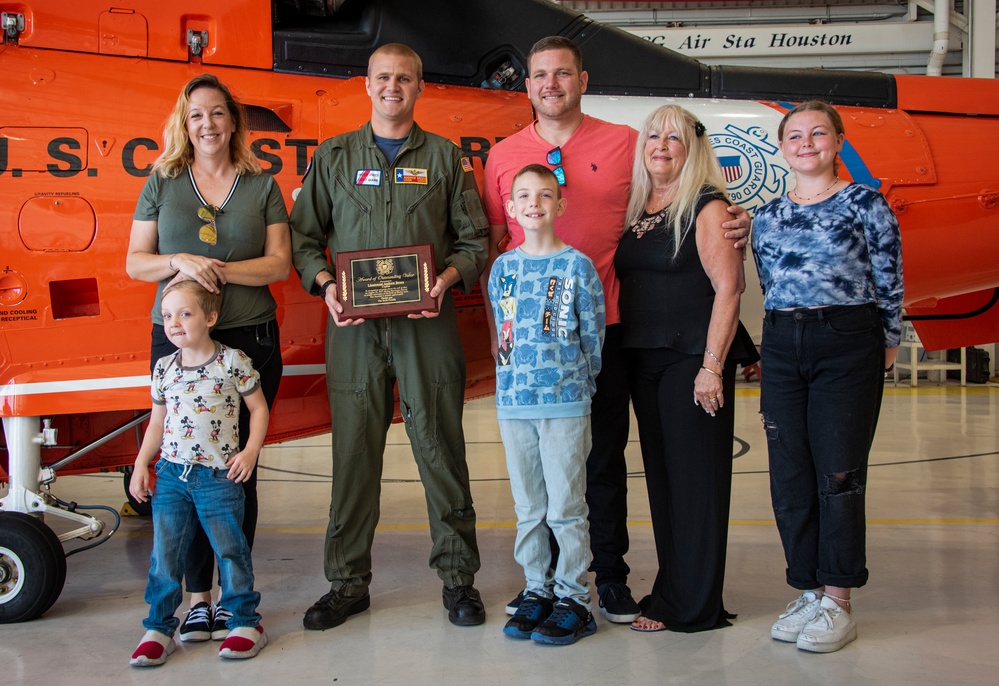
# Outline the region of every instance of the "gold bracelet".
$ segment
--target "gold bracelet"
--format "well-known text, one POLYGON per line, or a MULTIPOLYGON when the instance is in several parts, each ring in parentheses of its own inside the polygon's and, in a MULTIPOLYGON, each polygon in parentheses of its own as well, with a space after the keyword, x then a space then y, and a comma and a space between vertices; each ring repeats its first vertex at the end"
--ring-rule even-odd
POLYGON ((719 378, 722 378, 721 374, 718 373, 711 369, 707 367, 702 365, 701 369, 702 369, 719 378))

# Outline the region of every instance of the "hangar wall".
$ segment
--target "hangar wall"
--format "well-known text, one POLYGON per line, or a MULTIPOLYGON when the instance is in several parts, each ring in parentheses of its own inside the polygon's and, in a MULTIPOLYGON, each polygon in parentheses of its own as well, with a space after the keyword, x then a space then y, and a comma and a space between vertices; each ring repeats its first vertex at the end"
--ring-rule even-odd
POLYGON ((993 78, 995 74, 996 3, 973 0, 924 0, 863 2, 859 0, 745 0, 730 2, 649 2, 565 1, 558 2, 601 22, 613 24, 653 42, 709 64, 727 64, 741 66, 876 70, 892 73, 925 74, 932 55, 936 53, 941 75, 993 78), (974 55, 978 49, 990 50, 992 59, 983 61, 974 55), (934 26, 937 13, 946 18, 943 24, 934 26))

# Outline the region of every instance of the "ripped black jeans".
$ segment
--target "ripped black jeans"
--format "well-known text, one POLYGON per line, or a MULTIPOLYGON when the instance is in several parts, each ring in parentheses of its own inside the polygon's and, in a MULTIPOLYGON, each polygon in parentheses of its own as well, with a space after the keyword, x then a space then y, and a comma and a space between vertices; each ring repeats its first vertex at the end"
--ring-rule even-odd
POLYGON ((884 380, 884 341, 879 311, 873 304, 766 312, 764 319, 762 349, 761 413, 768 441, 772 503, 787 562, 787 583, 794 588, 805 591, 824 585, 848 588, 861 587, 867 582, 865 500, 868 460, 880 409, 884 380))

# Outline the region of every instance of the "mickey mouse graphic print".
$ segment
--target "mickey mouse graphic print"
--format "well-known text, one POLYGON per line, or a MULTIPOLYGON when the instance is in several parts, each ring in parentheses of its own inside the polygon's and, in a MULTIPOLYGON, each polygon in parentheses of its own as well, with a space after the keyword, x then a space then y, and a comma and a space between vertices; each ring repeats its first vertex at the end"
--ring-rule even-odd
POLYGON ((154 368, 151 390, 153 403, 167 406, 161 457, 171 462, 182 464, 195 464, 223 470, 229 458, 239 451, 239 435, 238 422, 240 397, 251 393, 259 385, 259 374, 253 369, 251 360, 242 351, 216 343, 216 353, 207 363, 196 367, 187 368, 180 366, 180 351, 161 358, 154 368))

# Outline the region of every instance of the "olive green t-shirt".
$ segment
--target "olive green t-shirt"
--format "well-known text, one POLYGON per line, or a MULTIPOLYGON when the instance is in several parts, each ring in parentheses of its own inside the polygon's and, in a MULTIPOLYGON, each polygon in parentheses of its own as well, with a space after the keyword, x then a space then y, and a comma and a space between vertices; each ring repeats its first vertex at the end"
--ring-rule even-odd
MULTIPOLYGON (((157 251, 161 254, 190 253, 232 262, 262 257, 264 253, 267 225, 288 222, 288 214, 278 186, 272 176, 265 174, 240 176, 215 217, 217 236, 215 246, 203 241, 199 236, 204 222, 197 214, 204 204, 187 169, 173 179, 154 174, 149 177, 140 195, 134 215, 134 220, 157 221, 158 242, 157 251)), ((276 303, 267 286, 249 286, 226 284, 222 289, 223 297, 218 328, 225 329, 265 322, 273 318, 276 311, 276 303)), ((153 323, 162 324, 160 299, 163 289, 172 277, 159 282, 151 313, 153 323)))

